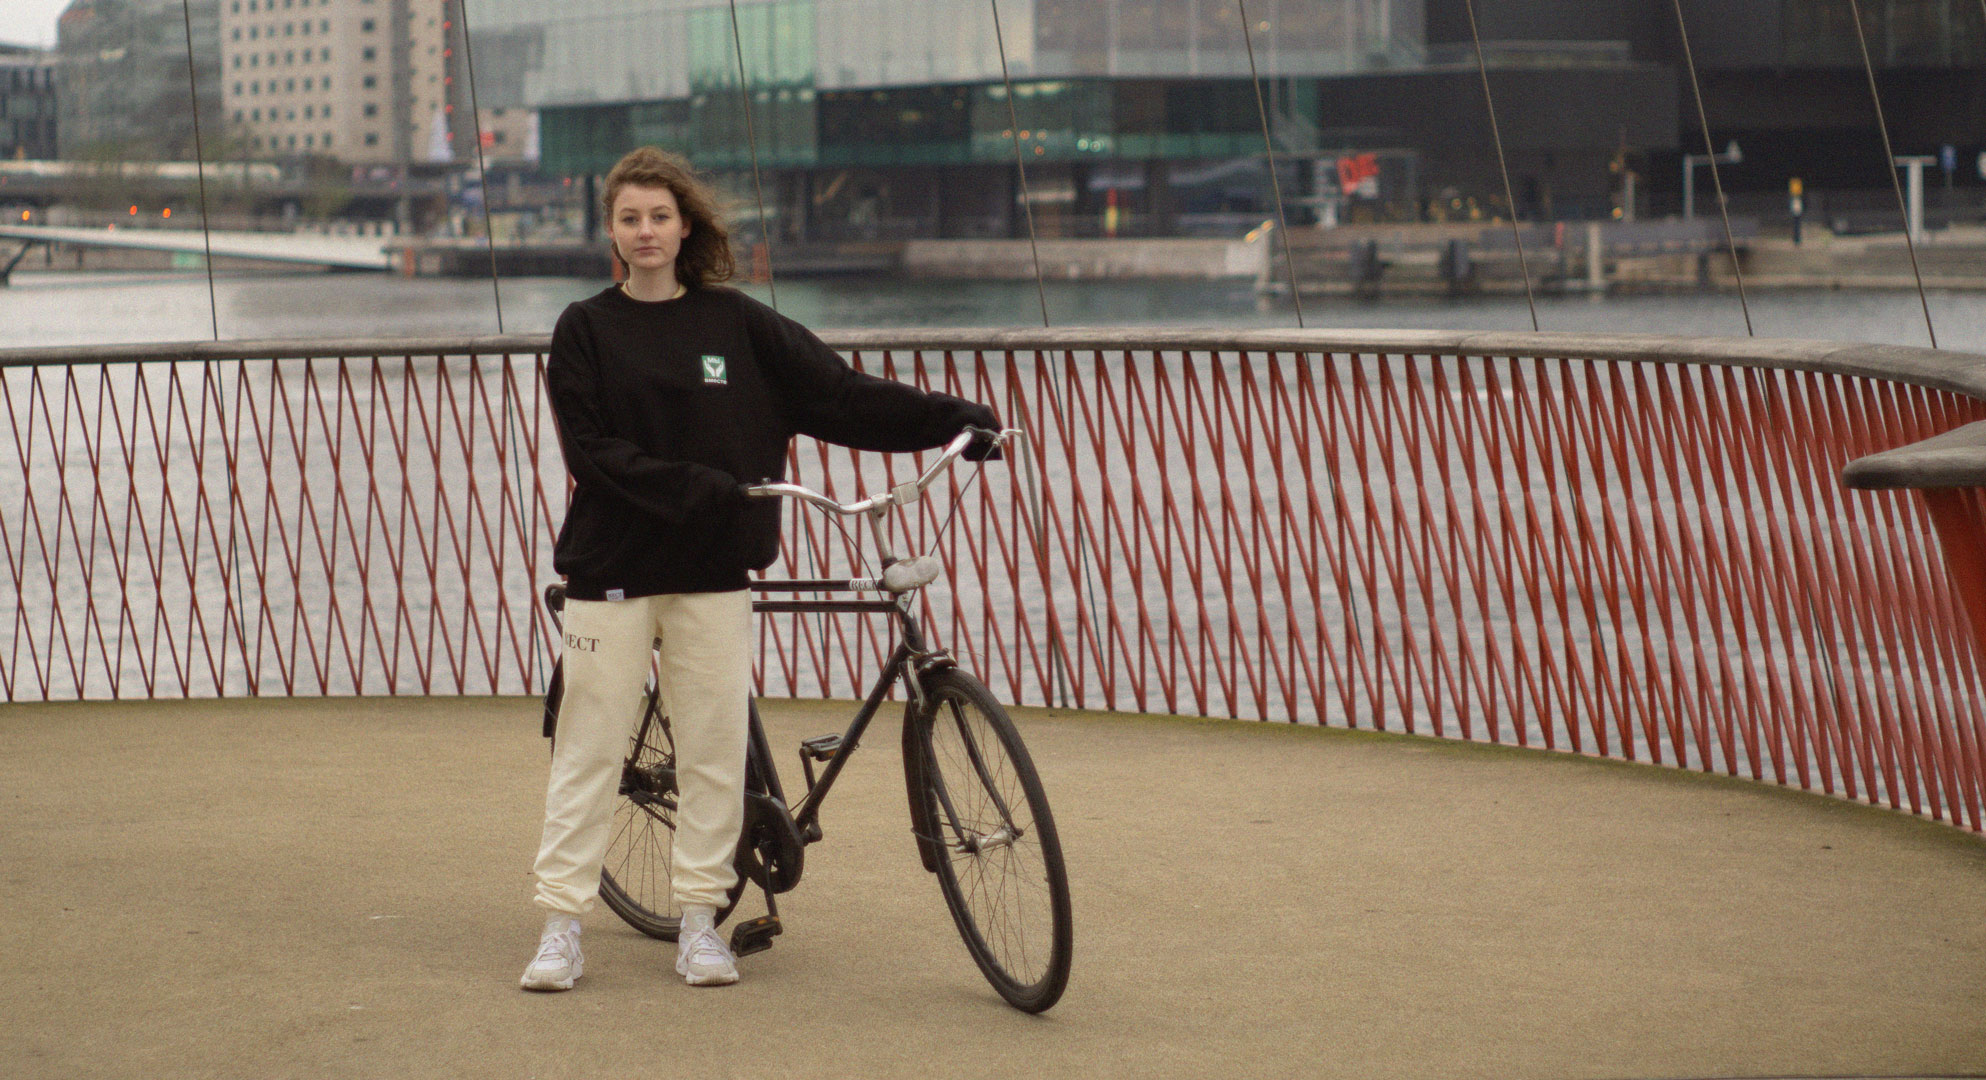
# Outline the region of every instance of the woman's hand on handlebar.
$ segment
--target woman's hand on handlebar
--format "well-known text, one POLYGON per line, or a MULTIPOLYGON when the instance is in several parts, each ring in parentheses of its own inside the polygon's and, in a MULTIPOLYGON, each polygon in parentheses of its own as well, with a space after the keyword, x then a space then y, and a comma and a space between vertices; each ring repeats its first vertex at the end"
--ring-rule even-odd
POLYGON ((962 401, 954 413, 963 430, 972 431, 975 437, 972 443, 963 451, 962 456, 967 460, 977 462, 1002 459, 999 434, 1001 427, 997 415, 990 407, 983 404, 962 401))

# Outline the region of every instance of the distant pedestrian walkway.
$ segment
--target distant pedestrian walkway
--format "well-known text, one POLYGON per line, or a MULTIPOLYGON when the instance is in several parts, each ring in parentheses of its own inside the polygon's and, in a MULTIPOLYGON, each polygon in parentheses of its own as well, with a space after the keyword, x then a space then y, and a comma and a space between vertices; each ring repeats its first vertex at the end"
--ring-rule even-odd
MULTIPOLYGON (((691 990, 673 977, 670 952, 601 910, 586 924, 587 975, 572 994, 526 995, 515 986, 538 932, 528 900, 547 758, 532 700, 400 698, 8 706, 0 715, 0 904, 9 975, 0 988, 0 1074, 25 1080, 83 1077, 635 1077, 680 1072, 691 1045, 724 1058, 703 1077, 1636 1077, 1949 1076, 1986 1074, 1986 843, 1944 825, 1764 786, 1539 753, 1285 726, 1023 711, 1068 848, 1077 922, 1076 964, 1067 997, 1045 1017, 1023 1016, 1002 1004, 971 965, 909 836, 893 722, 881 723, 838 787, 800 888, 781 903, 788 932, 728 990, 691 990)), ((774 701, 765 711, 784 768, 797 738, 837 729, 841 709, 774 701)))

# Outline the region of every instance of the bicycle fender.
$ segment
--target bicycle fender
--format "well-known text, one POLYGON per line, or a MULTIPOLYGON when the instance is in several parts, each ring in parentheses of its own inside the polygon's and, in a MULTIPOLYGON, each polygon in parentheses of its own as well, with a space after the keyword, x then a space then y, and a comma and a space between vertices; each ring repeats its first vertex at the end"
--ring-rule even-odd
POLYGON ((543 737, 550 739, 555 735, 559 710, 563 694, 562 658, 556 661, 552 670, 543 706, 542 731, 543 737))
POLYGON ((936 840, 937 826, 922 796, 924 785, 924 764, 917 737, 917 718, 914 704, 906 703, 902 728, 902 749, 912 829, 923 867, 927 872, 936 873, 940 865, 942 853, 936 840))

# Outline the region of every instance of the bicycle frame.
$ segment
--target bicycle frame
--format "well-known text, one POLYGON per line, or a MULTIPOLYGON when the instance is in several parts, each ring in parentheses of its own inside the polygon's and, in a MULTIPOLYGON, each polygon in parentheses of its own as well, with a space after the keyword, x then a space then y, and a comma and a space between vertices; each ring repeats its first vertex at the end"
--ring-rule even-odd
MULTIPOLYGON (((755 613, 890 614, 897 631, 892 653, 850 724, 841 735, 820 776, 814 777, 805 746, 800 751, 802 766, 809 779, 808 789, 790 813, 807 844, 820 839, 819 814, 826 796, 896 682, 901 678, 910 701, 922 700, 923 692, 919 676, 931 667, 951 663, 944 651, 927 648, 917 619, 910 611, 910 594, 891 599, 837 599, 753 600, 755 613)), ((754 706, 748 736, 748 755, 752 769, 767 793, 786 803, 768 740, 754 706)), ((865 584, 854 579, 835 580, 768 580, 751 582, 750 588, 757 593, 859 592, 865 584)))

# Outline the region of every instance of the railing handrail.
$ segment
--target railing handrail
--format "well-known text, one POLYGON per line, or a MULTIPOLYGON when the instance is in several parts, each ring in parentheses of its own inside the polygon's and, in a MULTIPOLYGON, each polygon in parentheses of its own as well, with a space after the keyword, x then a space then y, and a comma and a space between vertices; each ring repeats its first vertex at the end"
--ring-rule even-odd
MULTIPOLYGON (((862 328, 823 330, 819 334, 828 345, 842 350, 988 350, 1282 351, 1578 358, 1606 361, 1687 363, 1808 371, 1884 379, 1986 399, 1986 355, 1905 346, 1804 339, 1635 334, 1369 329, 1243 329, 1212 327, 1070 327, 1046 328, 862 328)), ((0 368, 110 363, 324 357, 545 353, 550 346, 549 334, 234 340, 0 349, 0 368)))

